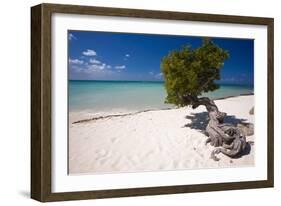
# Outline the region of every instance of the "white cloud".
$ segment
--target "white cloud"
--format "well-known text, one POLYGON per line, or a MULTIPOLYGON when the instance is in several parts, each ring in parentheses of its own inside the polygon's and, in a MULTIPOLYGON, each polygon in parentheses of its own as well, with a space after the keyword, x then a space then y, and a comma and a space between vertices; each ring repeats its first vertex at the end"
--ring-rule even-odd
POLYGON ((92 59, 92 57, 89 61, 90 63, 95 64, 101 64, 101 62, 95 59, 92 59))
POLYGON ((156 80, 157 79, 162 79, 163 75, 163 73, 161 72, 159 73, 154 76, 156 80))
POLYGON ((71 65, 70 66, 70 73, 82 73, 84 69, 79 66, 81 65, 73 64, 71 65))
MULTIPOLYGON (((79 65, 75 64, 70 66, 71 73, 88 74, 94 74, 94 73, 106 71, 106 70, 105 67, 106 69, 106 64, 98 64, 100 65, 94 64, 90 65, 86 65, 86 63, 83 65, 79 65)), ((108 70, 107 71, 111 71, 109 70, 108 70)))
POLYGON ((98 64, 100 65, 95 64, 91 65, 88 65, 87 70, 86 68, 85 72, 90 73, 94 71, 100 70, 104 70, 106 68, 106 64, 102 63, 104 64, 98 64))
POLYGON ((83 60, 75 59, 69 59, 69 63, 72 64, 76 64, 81 65, 85 62, 83 60))
POLYGON ((104 80, 110 80, 108 79, 116 80, 120 79, 120 73, 114 70, 103 69, 101 70, 98 68, 93 67, 87 68, 88 67, 82 68, 80 68, 76 67, 78 68, 73 68, 70 70, 69 77, 71 79, 75 79, 79 80, 79 79, 83 80, 87 79, 104 80))
POLYGON ((106 69, 110 69, 112 68, 111 65, 108 65, 105 63, 93 58, 92 57, 89 61, 90 64, 88 64, 89 68, 101 70, 106 69))
POLYGON ((122 70, 126 68, 126 66, 125 65, 121 65, 119 66, 115 66, 115 69, 120 70, 122 70))
POLYGON ((68 38, 70 41, 73 40, 77 40, 77 36, 76 38, 72 33, 69 33, 68 38))
POLYGON ((97 54, 94 50, 88 49, 86 50, 88 51, 84 51, 83 54, 83 55, 88 56, 96 56, 97 54))
POLYGON ((154 75, 154 72, 152 71, 149 72, 150 75, 154 75))
POLYGON ((114 79, 119 78, 120 74, 126 67, 125 65, 118 65, 114 66, 107 64, 104 62, 96 58, 96 52, 93 50, 88 49, 83 52, 83 56, 76 59, 69 59, 70 65, 70 78, 75 79, 106 79, 107 75, 111 77, 112 75, 112 79, 114 79))
POLYGON ((124 59, 124 60, 128 60, 130 56, 130 54, 125 54, 124 59))

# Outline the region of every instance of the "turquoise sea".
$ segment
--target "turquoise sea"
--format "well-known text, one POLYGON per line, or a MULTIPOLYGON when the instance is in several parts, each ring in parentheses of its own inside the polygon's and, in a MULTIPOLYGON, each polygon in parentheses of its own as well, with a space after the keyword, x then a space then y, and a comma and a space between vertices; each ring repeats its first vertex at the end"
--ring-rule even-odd
MULTIPOLYGON (((166 93, 163 82, 152 82, 130 81, 91 81, 69 80, 68 90, 69 98, 69 111, 80 111, 103 112, 110 112, 139 111, 151 109, 161 109, 175 107, 172 105, 164 104, 166 93)), ((213 92, 210 92, 203 95, 215 99, 253 93, 253 86, 247 85, 220 85, 220 89, 213 92)))

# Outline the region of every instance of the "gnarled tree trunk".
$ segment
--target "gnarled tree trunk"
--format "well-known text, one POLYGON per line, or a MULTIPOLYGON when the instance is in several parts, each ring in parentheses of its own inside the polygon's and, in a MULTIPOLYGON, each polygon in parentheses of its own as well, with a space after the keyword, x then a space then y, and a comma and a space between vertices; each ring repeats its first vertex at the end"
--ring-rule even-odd
POLYGON ((210 157, 216 161, 220 160, 215 155, 219 153, 222 153, 230 157, 234 157, 242 153, 245 149, 247 144, 245 136, 241 130, 234 125, 230 124, 224 123, 224 118, 227 114, 219 111, 214 101, 206 97, 198 98, 195 96, 188 95, 184 97, 186 101, 190 101, 193 109, 194 109, 201 105, 205 106, 207 111, 209 115, 209 120, 208 124, 206 128, 206 132, 209 138, 206 140, 206 144, 210 143, 213 146, 218 148, 214 149, 210 157))

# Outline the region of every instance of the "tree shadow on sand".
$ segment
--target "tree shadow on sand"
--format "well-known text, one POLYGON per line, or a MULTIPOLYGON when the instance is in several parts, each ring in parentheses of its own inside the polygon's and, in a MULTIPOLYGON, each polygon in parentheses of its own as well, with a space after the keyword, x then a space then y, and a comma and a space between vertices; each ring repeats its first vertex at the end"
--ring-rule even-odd
MULTIPOLYGON (((189 128, 198 130, 203 133, 205 134, 205 132, 209 119, 208 112, 203 112, 199 113, 191 113, 191 115, 186 115, 185 118, 190 120, 191 122, 187 124, 184 125, 184 127, 189 127, 189 128)), ((242 124, 247 122, 247 119, 238 118, 237 119, 235 115, 227 115, 224 119, 224 123, 229 123, 234 125, 237 126, 237 124, 242 123, 242 124)))
MULTIPOLYGON (((188 127, 192 129, 195 129, 202 133, 206 135, 206 128, 208 124, 209 120, 208 112, 203 112, 199 113, 191 113, 191 115, 186 115, 185 118, 191 121, 191 122, 184 125, 183 127, 188 127)), ((227 115, 224 119, 224 123, 229 123, 234 125, 237 126, 237 124, 242 124, 247 122, 247 119, 239 118, 238 118, 234 115, 227 115)), ((252 142, 249 142, 246 147, 244 151, 240 154, 232 158, 239 158, 242 156, 250 154, 252 142)))

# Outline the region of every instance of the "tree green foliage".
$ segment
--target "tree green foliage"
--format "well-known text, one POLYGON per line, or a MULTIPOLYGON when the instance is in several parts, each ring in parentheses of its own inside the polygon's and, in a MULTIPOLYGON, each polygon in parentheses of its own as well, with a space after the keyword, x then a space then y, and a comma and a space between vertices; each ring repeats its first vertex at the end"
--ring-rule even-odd
POLYGON ((165 82, 165 86, 167 93, 166 102, 181 106, 189 105, 191 103, 187 96, 192 97, 198 97, 203 92, 214 91, 220 87, 214 81, 220 79, 220 70, 223 66, 224 62, 229 56, 228 52, 215 44, 208 38, 204 38, 201 46, 195 49, 191 48, 191 46, 184 46, 179 50, 172 51, 166 56, 162 59, 161 66, 165 82))

